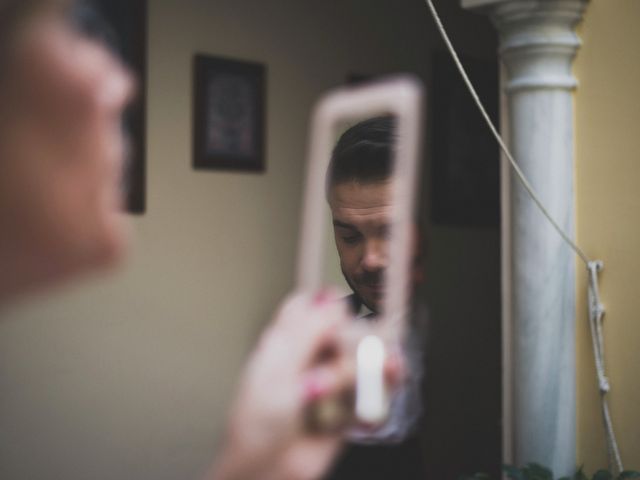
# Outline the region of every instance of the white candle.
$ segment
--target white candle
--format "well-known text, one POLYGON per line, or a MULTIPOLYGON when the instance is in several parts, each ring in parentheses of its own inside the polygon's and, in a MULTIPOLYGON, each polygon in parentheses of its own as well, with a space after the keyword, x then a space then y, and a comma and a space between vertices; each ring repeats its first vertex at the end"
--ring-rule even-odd
POLYGON ((359 420, 368 424, 380 424, 385 420, 388 414, 388 403, 384 377, 384 371, 385 349, 384 344, 378 336, 368 335, 360 341, 357 350, 356 406, 356 415, 359 420))

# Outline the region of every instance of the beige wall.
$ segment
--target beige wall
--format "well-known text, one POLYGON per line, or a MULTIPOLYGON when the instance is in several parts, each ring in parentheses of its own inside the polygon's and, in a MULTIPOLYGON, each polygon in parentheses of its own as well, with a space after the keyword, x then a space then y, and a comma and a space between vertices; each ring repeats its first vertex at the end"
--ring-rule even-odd
POLYGON ((321 91, 342 81, 349 71, 367 67, 351 60, 364 47, 352 31, 336 22, 333 9, 320 2, 238 0, 216 1, 154 0, 150 3, 148 95, 148 212, 132 221, 136 239, 131 264, 115 275, 4 314, 0 330, 0 478, 19 479, 56 478, 85 479, 164 479, 193 478, 210 460, 234 379, 249 347, 281 297, 291 286, 309 108, 321 91), (193 171, 191 165, 191 60, 194 52, 217 54, 263 62, 268 66, 267 171, 265 175, 193 171))
MULTIPOLYGON (((29 480, 49 478, 126 480, 195 478, 212 457, 234 380, 248 349, 278 301, 291 286, 309 108, 322 91, 343 81, 348 73, 373 73, 410 69, 428 79, 430 51, 437 37, 422 1, 374 2, 367 0, 304 2, 297 0, 151 0, 150 5, 148 95, 148 212, 133 219, 134 247, 130 263, 119 272, 2 311, 0 326, 0 479, 29 480), (267 131, 267 173, 260 175, 191 170, 191 57, 196 51, 264 62, 268 68, 267 131)), ((478 321, 481 315, 456 310, 456 305, 483 301, 487 279, 464 274, 479 261, 479 271, 497 275, 497 232, 476 232, 457 229, 434 229, 432 253, 434 268, 449 269, 450 290, 436 289, 440 311, 446 312, 451 330, 461 328, 458 319, 478 321)), ((478 25, 473 14, 464 14, 454 22, 460 48, 470 53, 486 54, 486 46, 469 27, 478 25)), ((497 316, 497 304, 488 307, 488 316, 497 316)), ((446 0, 445 13, 458 11, 446 0)))
MULTIPOLYGON (((610 407, 625 467, 640 469, 640 324, 640 299, 638 284, 640 269, 638 242, 640 235, 640 166, 638 155, 640 148, 640 101, 638 93, 640 82, 640 63, 638 59, 640 4, 637 0, 591 1, 579 33, 583 41, 575 66, 575 72, 580 84, 576 96, 577 174, 577 234, 580 245, 591 257, 603 260, 605 265, 601 286, 602 299, 607 310, 604 327, 607 371, 611 382, 610 407)), ((586 309, 585 273, 580 264, 577 287, 579 307, 577 320, 578 356, 578 462, 591 470, 607 466, 606 452, 586 309)))
POLYGON ((0 477, 15 479, 59 478, 82 479, 163 479, 194 478, 212 456, 229 393, 245 353, 272 310, 291 285, 309 107, 322 90, 342 82, 348 72, 375 71, 371 65, 378 59, 354 28, 347 28, 349 11, 329 2, 225 0, 154 0, 150 2, 148 109, 148 213, 132 220, 136 241, 131 263, 118 274, 4 314, 0 332, 0 477), (194 51, 261 61, 268 65, 267 174, 261 175, 195 171, 191 169, 191 58, 194 51))

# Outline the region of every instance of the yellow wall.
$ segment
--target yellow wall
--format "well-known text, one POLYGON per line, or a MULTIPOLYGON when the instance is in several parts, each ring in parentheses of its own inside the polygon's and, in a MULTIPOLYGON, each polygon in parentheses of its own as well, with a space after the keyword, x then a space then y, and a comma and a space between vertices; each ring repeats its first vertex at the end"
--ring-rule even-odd
MULTIPOLYGON (((640 469, 640 253, 638 240, 640 236, 640 68, 638 49, 640 43, 640 3, 636 0, 593 0, 589 5, 579 33, 584 43, 579 52, 575 67, 575 73, 580 83, 576 96, 577 171, 577 235, 579 243, 591 257, 603 260, 605 265, 601 286, 602 299, 607 310, 604 329, 607 368, 612 386, 610 406, 625 467, 640 469)), ((607 466, 606 453, 585 304, 586 275, 580 265, 578 279, 578 463, 592 470, 607 466)))

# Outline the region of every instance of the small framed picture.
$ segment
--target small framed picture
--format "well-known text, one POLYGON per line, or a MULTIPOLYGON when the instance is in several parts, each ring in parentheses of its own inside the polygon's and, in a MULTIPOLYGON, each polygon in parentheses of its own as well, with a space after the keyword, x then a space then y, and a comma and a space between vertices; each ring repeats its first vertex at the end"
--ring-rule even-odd
POLYGON ((263 64, 197 54, 194 58, 193 155, 193 166, 197 169, 218 169, 261 172, 265 171, 265 136, 264 132, 266 68, 263 64))

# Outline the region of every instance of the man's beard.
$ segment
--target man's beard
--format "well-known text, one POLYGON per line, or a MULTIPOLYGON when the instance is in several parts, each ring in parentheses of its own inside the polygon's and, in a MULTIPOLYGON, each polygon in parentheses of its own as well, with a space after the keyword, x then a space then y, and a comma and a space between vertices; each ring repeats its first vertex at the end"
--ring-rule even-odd
MULTIPOLYGON (((361 304, 363 304, 374 313, 379 314, 380 304, 377 305, 363 297, 354 283, 349 278, 341 267, 342 274, 345 280, 351 289, 354 295, 361 304)), ((383 282, 383 271, 376 271, 378 272, 365 273, 357 278, 358 283, 364 286, 373 285, 381 285, 383 282)))

